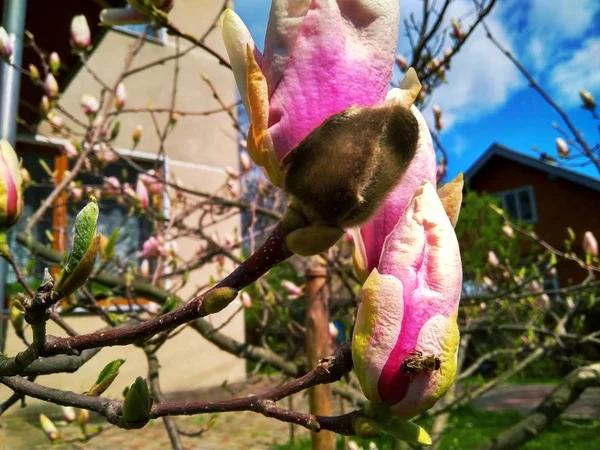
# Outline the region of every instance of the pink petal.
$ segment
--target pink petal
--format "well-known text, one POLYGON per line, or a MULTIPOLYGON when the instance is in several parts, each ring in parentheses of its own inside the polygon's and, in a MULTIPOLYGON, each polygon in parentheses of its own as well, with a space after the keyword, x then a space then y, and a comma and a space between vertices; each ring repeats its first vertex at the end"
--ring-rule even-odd
MULTIPOLYGON (((284 74, 274 88, 270 88, 273 94, 270 100, 269 129, 279 158, 281 158, 325 119, 352 105, 372 106, 383 101, 391 77, 397 40, 397 32, 399 17, 399 6, 396 0, 377 1, 365 0, 352 2, 339 0, 339 4, 333 0, 313 0, 296 37, 292 52, 286 60, 284 74)), ((270 67, 270 76, 276 78, 280 67, 270 67)), ((296 34, 290 32, 290 39, 296 34)))
POLYGON ((390 193, 377 214, 366 224, 361 228, 361 232, 367 257, 367 268, 368 272, 378 265, 384 241, 386 237, 395 227, 417 188, 426 180, 435 185, 436 179, 436 171, 435 154, 429 129, 423 117, 417 108, 413 106, 412 110, 419 124, 419 134, 417 152, 408 169, 394 190, 390 193))
POLYGON ((400 334, 379 379, 379 394, 386 402, 393 404, 401 401, 408 389, 411 379, 400 372, 400 365, 416 347, 420 331, 428 320, 437 315, 448 317, 456 313, 461 294, 462 272, 458 242, 451 223, 433 186, 428 182, 424 182, 418 190, 399 222, 385 241, 379 269, 381 274, 393 275, 402 282, 403 288, 404 311, 400 334))

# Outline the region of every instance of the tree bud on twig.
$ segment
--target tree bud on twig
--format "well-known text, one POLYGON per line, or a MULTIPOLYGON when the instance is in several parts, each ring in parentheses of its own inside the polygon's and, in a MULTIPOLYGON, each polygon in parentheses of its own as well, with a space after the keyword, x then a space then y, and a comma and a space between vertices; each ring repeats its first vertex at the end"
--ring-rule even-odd
POLYGON ((128 390, 123 403, 122 412, 122 426, 127 429, 139 429, 144 427, 150 419, 150 414, 152 403, 152 399, 146 383, 142 377, 138 377, 128 390))
POLYGON ((53 74, 49 73, 46 77, 45 81, 44 86, 45 93, 49 99, 53 99, 57 97, 58 96, 59 88, 58 84, 53 74))
POLYGON ((7 59, 12 55, 13 51, 13 45, 12 40, 4 28, 5 27, 0 27, 0 57, 7 59))
POLYGON ((582 108, 590 110, 594 110, 596 107, 595 97, 588 91, 586 90, 580 90, 579 93, 581 99, 583 103, 582 108))
POLYGON ((23 202, 22 183, 21 168, 16 153, 8 141, 4 140, 0 140, 0 230, 5 230, 9 228, 19 221, 23 212, 23 202))
POLYGON ((52 73, 56 75, 60 69, 61 63, 58 53, 54 52, 53 51, 50 55, 49 60, 49 66, 52 73))
POLYGON ((85 51, 88 49, 91 44, 91 35, 88 23, 86 17, 83 15, 78 15, 73 17, 71 24, 71 28, 70 32, 71 36, 71 44, 76 50, 85 51))
POLYGON ((565 140, 559 137, 557 138, 556 139, 556 146, 559 157, 566 158, 569 154, 569 149, 568 145, 565 141, 565 140))

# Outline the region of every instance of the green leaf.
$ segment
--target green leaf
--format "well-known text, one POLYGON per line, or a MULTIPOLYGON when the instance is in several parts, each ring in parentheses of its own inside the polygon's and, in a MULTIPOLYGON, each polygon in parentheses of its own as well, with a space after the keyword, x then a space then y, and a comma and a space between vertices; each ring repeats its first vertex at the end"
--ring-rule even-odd
POLYGON ((119 134, 120 130, 120 121, 117 120, 114 125, 111 131, 110 139, 111 141, 117 138, 119 134))
POLYGON ((120 367, 125 361, 125 359, 117 359, 107 364, 100 373, 96 381, 92 387, 88 392, 87 396, 97 396, 102 394, 112 383, 117 376, 118 376, 120 367))
POLYGON ((104 249, 104 254, 106 259, 111 259, 114 255, 114 251, 119 233, 119 228, 116 228, 111 234, 109 238, 105 248, 104 249))

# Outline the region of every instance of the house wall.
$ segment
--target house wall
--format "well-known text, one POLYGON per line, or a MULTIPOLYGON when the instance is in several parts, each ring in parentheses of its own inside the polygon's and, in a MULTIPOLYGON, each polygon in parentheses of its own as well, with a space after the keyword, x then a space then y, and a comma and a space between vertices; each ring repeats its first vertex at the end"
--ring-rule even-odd
MULTIPOLYGON (((583 252, 581 244, 584 231, 592 231, 595 236, 600 236, 600 208, 598 208, 600 193, 589 188, 561 178, 556 178, 543 171, 535 169, 499 156, 493 156, 489 161, 469 182, 469 187, 474 191, 493 193, 531 185, 534 189, 538 221, 533 226, 539 236, 555 248, 563 250, 568 227, 572 228, 576 235, 573 251, 581 255, 583 252)), ((576 263, 565 262, 558 266, 559 279, 561 287, 582 281, 586 274, 576 263)))
MULTIPOLYGON (((164 152, 167 156, 170 175, 179 178, 186 187, 212 193, 226 182, 225 166, 239 167, 236 134, 229 116, 224 112, 207 116, 183 115, 165 143, 164 152)), ((221 351, 192 330, 186 329, 160 349, 157 357, 162 367, 161 384, 165 392, 180 391, 245 379, 245 361, 221 351)), ((220 106, 199 74, 204 73, 210 78, 225 105, 236 103, 236 89, 231 71, 219 65, 215 58, 196 48, 179 60, 176 110, 199 112, 216 109, 220 106)), ((98 373, 107 362, 117 358, 128 359, 109 395, 118 396, 124 387, 131 384, 137 376, 147 376, 147 365, 143 352, 134 346, 105 348, 77 373, 46 376, 40 379, 43 384, 82 392, 92 385, 98 373)), ((155 108, 170 107, 176 62, 172 60, 125 79, 128 98, 126 108, 144 108, 150 103, 155 108)), ((119 31, 108 31, 89 58, 89 66, 110 85, 117 79, 129 47, 137 38, 119 31)), ((195 0, 179 0, 169 16, 176 25, 196 35, 201 35, 218 15, 223 2, 199 2, 195 0)), ((156 154, 160 148, 152 117, 149 113, 121 114, 121 132, 114 146, 130 148, 132 130, 140 123, 145 129, 137 150, 147 155, 156 154)), ((61 95, 60 104, 79 120, 87 121, 80 107, 80 99, 85 92, 99 96, 100 86, 86 70, 81 69, 61 95)), ((175 54, 177 50, 176 38, 169 36, 166 45, 147 42, 133 61, 132 69, 152 62, 175 54)), ((188 284, 176 294, 187 299, 213 275, 218 278, 216 267, 211 265, 190 273, 188 284)), ((102 327, 104 323, 92 316, 69 317, 69 323, 80 333, 92 332, 102 327)), ((222 331, 241 342, 245 339, 243 313, 238 313, 222 331)), ((240 218, 234 215, 214 228, 220 236, 239 234, 240 218)), ((178 240, 179 255, 185 260, 192 259, 201 242, 193 239, 178 240)), ((236 299, 226 310, 208 318, 217 326, 237 311, 241 303, 236 299)), ((218 27, 207 39, 207 44, 221 54, 226 55, 218 27)), ((12 333, 8 335, 6 352, 11 356, 24 347, 12 333)), ((38 135, 56 137, 45 123, 38 128, 38 135)), ((168 121, 168 113, 156 113, 155 118, 162 126, 168 121)), ((187 223, 197 226, 198 216, 187 217, 187 223)), ((50 325, 49 334, 62 335, 61 331, 50 325)), ((191 44, 181 40, 179 49, 186 50, 191 44)), ((67 126, 77 129, 71 120, 65 116, 67 126)), ((67 28, 62 31, 68 37, 67 28)))

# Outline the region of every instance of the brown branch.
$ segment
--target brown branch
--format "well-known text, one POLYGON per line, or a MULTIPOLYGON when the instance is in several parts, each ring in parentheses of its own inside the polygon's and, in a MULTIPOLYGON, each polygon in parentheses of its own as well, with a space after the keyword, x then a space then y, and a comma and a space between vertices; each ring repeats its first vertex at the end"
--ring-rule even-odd
POLYGON ((549 426, 572 404, 578 399, 585 389, 594 386, 600 386, 600 362, 588 366, 579 368, 570 373, 544 400, 535 410, 517 424, 480 446, 478 450, 494 450, 515 449, 535 438, 549 426))

